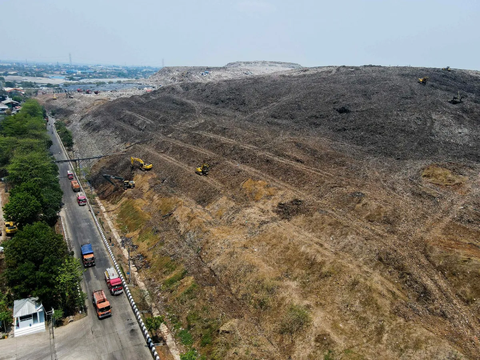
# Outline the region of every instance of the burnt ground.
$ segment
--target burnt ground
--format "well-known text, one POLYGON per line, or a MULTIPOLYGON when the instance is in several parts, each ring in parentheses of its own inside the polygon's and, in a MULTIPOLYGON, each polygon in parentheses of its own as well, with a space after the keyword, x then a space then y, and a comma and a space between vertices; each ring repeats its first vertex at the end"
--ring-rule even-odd
POLYGON ((83 103, 78 99, 48 100, 45 106, 67 116, 76 144, 76 152, 86 156, 117 153, 94 164, 89 177, 100 197, 106 199, 117 218, 119 228, 137 244, 143 274, 157 302, 175 316, 171 325, 180 324, 192 333, 197 348, 211 359, 317 359, 327 355, 343 359, 409 358, 430 359, 480 358, 480 239, 480 177, 480 76, 477 72, 423 68, 366 66, 356 67, 305 68, 282 74, 206 83, 183 82, 164 87, 152 93, 99 104, 83 103), (102 172, 136 180, 137 188, 123 192, 104 182, 102 172), (139 157, 154 164, 151 172, 131 171, 129 156, 139 157), (195 175, 193 169, 204 161, 212 165, 208 178, 195 175), (459 93, 463 100, 458 105, 448 102, 459 93), (427 85, 418 84, 417 79, 428 75, 427 85))

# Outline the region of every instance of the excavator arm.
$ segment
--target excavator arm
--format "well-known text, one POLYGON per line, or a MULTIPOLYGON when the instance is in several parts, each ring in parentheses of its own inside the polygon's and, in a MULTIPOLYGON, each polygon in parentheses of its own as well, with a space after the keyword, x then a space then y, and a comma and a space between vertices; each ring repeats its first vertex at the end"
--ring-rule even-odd
POLYGON ((114 186, 116 186, 116 184, 110 179, 115 177, 112 176, 107 174, 103 174, 103 177, 114 186))

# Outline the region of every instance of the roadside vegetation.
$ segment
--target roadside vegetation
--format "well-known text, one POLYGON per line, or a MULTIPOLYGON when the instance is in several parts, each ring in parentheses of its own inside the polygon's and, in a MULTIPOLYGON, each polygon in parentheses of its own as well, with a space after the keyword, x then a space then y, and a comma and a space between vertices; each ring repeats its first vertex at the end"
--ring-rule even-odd
POLYGON ((71 131, 67 129, 67 128, 64 122, 60 121, 56 121, 55 124, 56 130, 59 135, 62 142, 65 148, 69 150, 71 150, 73 146, 73 139, 71 131))
POLYGON ((2 305, 5 301, 11 306, 14 300, 32 296, 38 297, 46 309, 54 308, 66 315, 74 314, 83 304, 85 295, 79 291, 78 284, 84 271, 79 260, 74 258, 61 234, 56 233, 54 227, 57 223, 58 213, 61 207, 62 192, 58 181, 58 168, 48 151, 52 141, 48 137, 44 119, 44 111, 37 101, 31 99, 26 101, 18 114, 8 117, 0 123, 0 172, 5 181, 6 189, 10 194, 9 201, 3 208, 5 220, 14 222, 19 231, 10 239, 3 243, 5 255, 4 270, 1 275, 1 288, 3 296, 0 300, 0 316, 3 320, 4 309, 2 305))

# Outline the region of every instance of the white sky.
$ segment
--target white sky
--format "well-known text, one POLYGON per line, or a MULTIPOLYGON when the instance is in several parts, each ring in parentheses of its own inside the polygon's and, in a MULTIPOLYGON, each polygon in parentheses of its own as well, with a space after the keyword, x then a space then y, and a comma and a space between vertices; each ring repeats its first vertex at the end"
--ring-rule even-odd
POLYGON ((449 67, 480 70, 480 0, 233 0, 0 0, 0 60, 9 59, 68 63, 71 52, 73 63, 90 63, 161 66, 164 58, 166 66, 196 65, 221 66, 234 61, 264 60, 294 62, 306 66, 343 65, 404 65, 434 67, 449 67))

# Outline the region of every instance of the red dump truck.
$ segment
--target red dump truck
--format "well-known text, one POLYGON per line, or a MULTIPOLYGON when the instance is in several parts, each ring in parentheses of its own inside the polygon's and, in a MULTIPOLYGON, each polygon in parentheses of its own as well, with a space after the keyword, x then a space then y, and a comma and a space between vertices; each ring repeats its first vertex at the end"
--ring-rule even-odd
POLYGON ((77 180, 72 180, 71 183, 71 187, 74 192, 79 192, 80 190, 80 186, 77 180))
POLYGON ((79 206, 83 206, 87 204, 87 200, 86 196, 82 193, 80 193, 82 192, 78 193, 77 198, 77 202, 79 206))
POLYGON ((98 318, 101 319, 112 315, 111 310, 111 306, 103 290, 97 290, 92 292, 92 301, 98 318))
POLYGON ((105 276, 105 280, 110 291, 111 295, 117 295, 122 293, 123 291, 123 285, 121 280, 114 268, 107 268, 104 274, 105 276))

